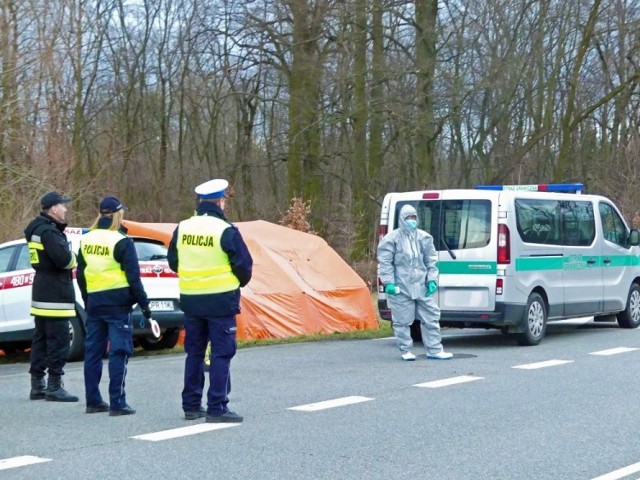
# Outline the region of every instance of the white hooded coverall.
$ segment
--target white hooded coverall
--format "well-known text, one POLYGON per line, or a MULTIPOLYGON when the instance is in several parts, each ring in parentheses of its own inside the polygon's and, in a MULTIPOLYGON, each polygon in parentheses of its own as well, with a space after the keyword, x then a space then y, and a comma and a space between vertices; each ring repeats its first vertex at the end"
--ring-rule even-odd
POLYGON ((379 264, 379 276, 384 285, 394 283, 399 289, 399 293, 395 296, 387 294, 387 302, 392 312, 392 323, 397 345, 402 353, 409 351, 413 344, 410 332, 410 325, 417 319, 420 323, 423 342, 427 355, 434 355, 443 351, 439 322, 440 318, 440 310, 435 298, 436 293, 426 297, 428 280, 438 281, 437 252, 434 246, 433 237, 422 229, 410 229, 406 223, 407 217, 418 214, 412 205, 404 205, 400 211, 399 228, 387 234, 380 242, 377 249, 377 257, 379 264))

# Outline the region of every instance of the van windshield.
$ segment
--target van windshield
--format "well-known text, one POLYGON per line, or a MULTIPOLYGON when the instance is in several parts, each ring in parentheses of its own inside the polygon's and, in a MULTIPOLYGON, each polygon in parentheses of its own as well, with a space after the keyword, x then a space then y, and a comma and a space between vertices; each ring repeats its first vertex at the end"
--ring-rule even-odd
POLYGON ((396 207, 394 229, 399 227, 399 212, 403 205, 410 204, 415 208, 418 214, 418 226, 432 235, 437 251, 455 250, 485 247, 489 244, 491 237, 491 201, 482 199, 475 199, 471 200, 443 200, 413 201, 397 202, 396 207))

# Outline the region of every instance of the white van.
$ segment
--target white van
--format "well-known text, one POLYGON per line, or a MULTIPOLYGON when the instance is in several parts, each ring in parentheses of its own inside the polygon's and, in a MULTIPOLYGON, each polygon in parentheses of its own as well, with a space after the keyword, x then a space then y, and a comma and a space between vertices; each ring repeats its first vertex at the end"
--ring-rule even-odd
MULTIPOLYGON (((549 184, 512 186, 482 186, 467 190, 462 189, 389 193, 384 197, 378 234, 379 240, 388 232, 398 227, 398 217, 402 205, 411 204, 418 211, 419 227, 433 235, 439 259, 440 278, 437 294, 441 312, 441 326, 465 328, 499 328, 505 333, 514 333, 520 345, 537 345, 545 335, 547 321, 594 315, 595 320, 610 320, 614 314, 622 328, 637 328, 640 324, 640 231, 629 228, 614 202, 602 196, 582 194, 583 184, 549 184)), ((382 283, 378 277, 378 307, 382 318, 391 320, 382 283)), ((421 337, 417 321, 411 329, 415 340, 421 337)))

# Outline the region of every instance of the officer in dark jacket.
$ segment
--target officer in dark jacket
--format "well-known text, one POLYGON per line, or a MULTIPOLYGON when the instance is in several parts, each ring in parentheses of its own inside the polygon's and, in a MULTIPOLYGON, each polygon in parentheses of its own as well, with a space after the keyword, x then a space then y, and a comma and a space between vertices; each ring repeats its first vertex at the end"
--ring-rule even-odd
POLYGON ((76 264, 76 258, 64 233, 67 208, 66 204, 72 200, 56 192, 49 192, 41 198, 41 212, 24 230, 29 249, 32 267, 36 270, 32 290, 31 313, 34 317, 35 329, 31 347, 30 362, 31 385, 30 400, 45 399, 49 401, 70 402, 78 402, 78 397, 71 395, 65 390, 61 379, 69 350, 69 318, 76 317, 74 288, 72 281, 72 271, 76 264), (44 383, 46 370, 48 370, 48 384, 44 383))
POLYGON ((213 423, 224 422, 241 423, 244 418, 228 409, 228 395, 231 389, 230 363, 236 352, 236 314, 240 312, 240 287, 244 286, 251 280, 253 261, 251 255, 238 229, 226 219, 223 212, 226 202, 225 192, 228 186, 227 180, 217 179, 198 186, 195 191, 199 199, 196 215, 179 223, 171 240, 168 253, 169 265, 179 276, 182 309, 185 314, 185 335, 184 346, 186 354, 182 406, 187 420, 194 420, 206 416, 206 422, 213 423), (201 405, 204 383, 204 356, 209 340, 212 346, 206 411, 201 405))
POLYGON ((146 319, 152 318, 148 298, 141 281, 137 254, 133 241, 122 232, 121 225, 125 209, 119 200, 111 196, 103 199, 99 205, 99 214, 89 232, 82 236, 78 258, 77 280, 87 311, 87 335, 85 343, 84 373, 86 401, 86 413, 97 413, 109 411, 110 416, 133 415, 136 411, 126 403, 125 387, 128 359, 133 353, 133 330, 131 318, 132 306, 138 302, 146 319), (109 341, 109 404, 103 401, 99 388, 102 371, 102 360, 109 341))

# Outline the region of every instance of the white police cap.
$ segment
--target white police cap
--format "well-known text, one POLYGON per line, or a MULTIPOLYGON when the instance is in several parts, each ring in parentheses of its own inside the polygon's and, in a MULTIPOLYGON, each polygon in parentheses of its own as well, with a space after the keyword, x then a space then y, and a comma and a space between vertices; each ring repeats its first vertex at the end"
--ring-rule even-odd
POLYGON ((198 185, 195 189, 195 192, 199 198, 206 199, 213 199, 223 197, 227 188, 229 184, 227 180, 221 179, 214 179, 198 185))

